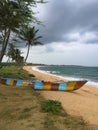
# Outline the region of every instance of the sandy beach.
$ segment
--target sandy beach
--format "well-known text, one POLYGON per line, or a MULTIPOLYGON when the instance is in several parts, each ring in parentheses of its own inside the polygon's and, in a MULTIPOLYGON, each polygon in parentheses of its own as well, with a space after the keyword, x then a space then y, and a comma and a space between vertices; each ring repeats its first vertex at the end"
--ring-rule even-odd
MULTIPOLYGON (((40 94, 47 99, 57 100, 61 102, 63 107, 69 114, 73 115, 80 116, 89 123, 93 125, 94 123, 94 125, 98 125, 98 88, 93 87, 89 86, 84 86, 80 89, 72 92, 67 92, 51 91, 38 91, 39 95, 40 94)), ((29 73, 33 73, 36 77, 38 80, 53 81, 64 81, 64 80, 59 78, 55 76, 50 75, 36 71, 37 70, 32 70, 32 66, 24 66, 24 69, 28 71, 29 73)))

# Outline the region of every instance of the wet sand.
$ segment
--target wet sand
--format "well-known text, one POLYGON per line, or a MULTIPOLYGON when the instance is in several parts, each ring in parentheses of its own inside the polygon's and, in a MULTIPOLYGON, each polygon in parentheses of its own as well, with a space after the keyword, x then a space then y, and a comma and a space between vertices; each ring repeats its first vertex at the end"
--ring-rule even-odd
MULTIPOLYGON (((41 94, 41 95, 47 99, 57 100, 61 102, 63 107, 69 114, 73 115, 80 116, 89 123, 91 124, 98 125, 98 88, 92 87, 93 86, 88 86, 84 85, 83 87, 75 91, 71 92, 67 92, 53 91, 39 91, 37 92, 41 94)), ((35 70, 32 70, 32 66, 24 66, 24 69, 28 71, 30 73, 34 74, 38 80, 53 81, 64 81, 64 79, 59 78, 55 76, 50 75, 43 73, 40 72, 35 70)))

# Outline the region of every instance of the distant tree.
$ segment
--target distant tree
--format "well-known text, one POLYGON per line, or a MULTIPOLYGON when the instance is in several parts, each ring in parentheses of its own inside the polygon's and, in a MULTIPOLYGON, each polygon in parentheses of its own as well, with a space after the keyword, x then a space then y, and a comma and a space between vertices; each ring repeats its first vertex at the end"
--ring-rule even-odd
POLYGON ((22 66, 24 63, 24 58, 25 57, 21 56, 21 51, 19 49, 15 49, 13 60, 15 60, 15 61, 18 66, 22 66))
POLYGON ((24 61, 24 57, 20 55, 22 54, 20 50, 16 48, 15 47, 13 44, 10 44, 9 46, 7 55, 9 58, 10 59, 13 61, 15 61, 17 65, 23 65, 24 61))
POLYGON ((31 7, 35 7, 37 4, 38 3, 42 3, 45 1, 41 0, 36 1, 38 0, 0 0, 0 43, 2 43, 2 45, 0 51, 0 63, 1 63, 7 47, 8 46, 11 34, 12 33, 17 33, 17 29, 18 31, 19 29, 22 25, 26 25, 32 21, 33 22, 37 22, 36 18, 34 17, 34 13, 31 8, 31 7))
POLYGON ((33 27, 25 26, 20 30, 19 37, 19 38, 26 42, 26 46, 28 47, 27 52, 26 59, 25 57, 25 62, 26 62, 29 54, 30 48, 30 46, 40 45, 44 45, 40 42, 39 43, 39 39, 43 37, 41 36, 37 36, 37 34, 39 30, 37 29, 35 29, 34 25, 33 27))
POLYGON ((15 50, 15 46, 13 44, 9 44, 9 46, 8 51, 6 55, 8 58, 8 62, 11 60, 9 59, 13 60, 13 58, 15 50))

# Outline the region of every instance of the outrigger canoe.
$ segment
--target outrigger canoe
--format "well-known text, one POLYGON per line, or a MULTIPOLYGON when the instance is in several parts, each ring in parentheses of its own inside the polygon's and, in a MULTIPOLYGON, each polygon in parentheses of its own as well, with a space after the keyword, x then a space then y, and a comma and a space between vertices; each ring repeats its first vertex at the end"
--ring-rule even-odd
POLYGON ((80 88, 87 82, 86 80, 80 81, 75 81, 61 82, 55 82, 45 81, 27 80, 16 79, 10 78, 4 78, 0 77, 0 83, 3 84, 4 84, 8 86, 15 86, 19 87, 21 86, 34 88, 32 89, 37 90, 44 90, 48 91, 46 90, 55 91, 71 91, 76 90, 80 88))

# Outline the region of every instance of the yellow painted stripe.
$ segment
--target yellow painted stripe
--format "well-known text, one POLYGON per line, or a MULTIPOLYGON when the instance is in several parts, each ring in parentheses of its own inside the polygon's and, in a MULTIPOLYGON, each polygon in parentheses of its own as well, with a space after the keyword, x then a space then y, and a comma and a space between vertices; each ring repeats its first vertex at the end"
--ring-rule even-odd
POLYGON ((10 83, 11 86, 15 85, 14 84, 14 80, 11 80, 10 83))
POLYGON ((72 81, 74 82, 69 82, 67 85, 66 90, 73 90, 76 84, 76 82, 72 81))
POLYGON ((46 83, 44 84, 43 85, 42 91, 43 90, 51 90, 51 85, 52 84, 46 83))
POLYGON ((25 86, 23 87, 28 86, 28 82, 22 82, 22 86, 25 86))

